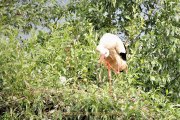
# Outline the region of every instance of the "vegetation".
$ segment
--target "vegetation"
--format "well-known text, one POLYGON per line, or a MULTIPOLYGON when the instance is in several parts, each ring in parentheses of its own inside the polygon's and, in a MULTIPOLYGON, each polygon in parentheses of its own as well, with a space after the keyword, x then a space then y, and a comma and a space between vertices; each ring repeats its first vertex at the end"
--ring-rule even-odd
POLYGON ((63 1, 38 0, 22 1, 11 0, 13 1, 1 0, 0 5, 0 63, 0 119, 71 119, 161 119, 174 120, 180 118, 180 41, 180 5, 179 0, 153 0, 149 1, 143 0, 79 0, 80 1, 72 0, 65 5, 61 5, 63 1), (113 74, 113 91, 111 95, 109 92, 109 87, 107 75, 107 70, 102 66, 98 64, 98 54, 95 50, 100 37, 106 32, 120 33, 121 37, 125 42, 128 53, 128 63, 129 67, 128 74, 122 73, 118 75, 113 74))

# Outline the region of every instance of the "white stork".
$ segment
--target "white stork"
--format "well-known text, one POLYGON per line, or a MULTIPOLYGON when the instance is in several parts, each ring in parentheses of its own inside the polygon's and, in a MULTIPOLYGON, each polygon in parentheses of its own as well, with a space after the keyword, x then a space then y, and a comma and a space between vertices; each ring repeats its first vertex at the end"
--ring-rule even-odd
POLYGON ((125 47, 121 39, 116 35, 109 33, 105 33, 100 40, 99 44, 96 49, 100 54, 100 63, 102 63, 106 66, 108 70, 108 74, 110 85, 111 87, 111 69, 116 73, 118 73, 122 71, 125 71, 127 74, 128 67, 126 61, 126 52, 125 47))

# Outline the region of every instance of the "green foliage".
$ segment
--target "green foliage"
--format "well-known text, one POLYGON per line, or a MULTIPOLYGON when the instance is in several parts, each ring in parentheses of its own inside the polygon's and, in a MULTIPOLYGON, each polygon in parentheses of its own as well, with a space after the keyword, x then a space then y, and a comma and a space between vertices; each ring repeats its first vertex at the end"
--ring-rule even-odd
MULTIPOLYGON (((134 72, 135 76, 139 79, 137 84, 144 84, 146 90, 148 90, 154 88, 158 89, 161 93, 165 94, 170 98, 173 100, 180 102, 178 99, 180 97, 179 92, 180 90, 178 86, 179 86, 180 82, 180 72, 179 74, 180 68, 179 59, 180 57, 178 53, 180 52, 179 45, 180 47, 179 36, 179 30, 177 20, 176 22, 174 18, 178 15, 177 13, 179 10, 179 4, 173 3, 173 7, 165 7, 167 8, 169 13, 167 15, 167 10, 162 10, 160 14, 159 12, 155 17, 156 18, 155 23, 152 27, 152 29, 147 32, 146 35, 142 36, 140 40, 136 42, 132 48, 133 58, 136 59, 132 61, 134 65, 135 67, 136 65, 136 72, 134 72), (138 48, 139 49, 134 49, 134 48, 138 48), (135 62, 138 61, 140 62, 135 62), (137 67, 140 66, 142 67, 137 67)), ((167 5, 171 6, 171 2, 167 2, 167 5)))
POLYGON ((62 6, 53 1, 42 0, 37 2, 32 0, 28 2, 6 1, 1 1, 1 6, 0 35, 0 109, 0 119, 169 119, 176 119, 180 118, 179 112, 180 84, 180 66, 179 17, 180 5, 178 1, 167 0, 158 2, 154 0, 150 1, 137 0, 133 1, 125 0, 117 1, 119 0, 91 0, 71 1, 67 6, 62 6), (120 31, 126 35, 124 37, 129 38, 127 42, 128 58, 128 63, 129 67, 128 74, 113 75, 113 90, 111 95, 109 92, 109 87, 106 68, 98 64, 98 54, 95 50, 98 42, 103 33, 108 31, 116 33, 120 31), (30 37, 23 39, 18 36, 22 33, 28 33, 30 37), (147 9, 146 13, 148 18, 142 16, 143 9, 142 4, 147 9), (47 28, 49 32, 38 29, 37 25, 47 28), (57 22, 63 18, 67 21, 64 22, 57 22), (118 9, 122 12, 117 14, 118 9), (131 39, 137 37, 136 41, 131 39), (119 20, 112 22, 118 18, 119 16, 119 20))

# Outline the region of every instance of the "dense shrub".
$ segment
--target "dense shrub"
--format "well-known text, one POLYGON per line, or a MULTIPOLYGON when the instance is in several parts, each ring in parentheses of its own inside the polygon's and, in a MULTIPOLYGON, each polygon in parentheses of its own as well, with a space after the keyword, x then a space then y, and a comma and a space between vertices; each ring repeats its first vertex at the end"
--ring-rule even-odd
POLYGON ((135 2, 123 0, 122 2, 97 0, 99 2, 82 0, 81 2, 72 2, 65 6, 61 6, 54 2, 48 4, 46 0, 37 2, 29 1, 28 5, 22 4, 15 1, 10 2, 2 1, 3 8, 1 8, 3 17, 0 28, 0 60, 0 119, 169 119, 176 119, 180 118, 179 112, 180 96, 179 92, 180 78, 179 73, 180 69, 179 52, 180 54, 179 29, 179 18, 177 18, 179 7, 179 2, 167 0, 162 3, 153 3, 145 1, 137 1, 135 2), (128 38, 126 43, 128 54, 128 63, 129 67, 128 74, 121 73, 120 75, 113 74, 113 90, 111 95, 107 76, 107 70, 98 63, 98 54, 95 49, 100 37, 107 31, 114 32, 121 31, 124 38, 128 38), (142 4, 147 8, 148 19, 139 16, 142 12, 142 4), (116 23, 112 22, 117 16, 121 17, 120 21, 116 23), (37 29, 38 24, 49 30, 41 30, 37 29), (21 33, 27 33, 29 37, 21 38, 21 33), (159 10, 154 16, 149 13, 155 10, 159 10), (8 4, 11 9, 9 13, 6 8, 8 4), (59 22, 60 18, 65 18, 65 22, 59 22), (117 13, 116 9, 121 9, 121 13, 117 13), (155 8, 158 6, 164 7, 163 9, 155 8), (106 16, 102 16, 106 12, 110 13, 106 16), (139 36, 136 39, 132 40, 135 36, 139 36), (94 12, 98 15, 93 17, 94 12), (30 13, 28 18, 26 12, 30 13), (12 15, 15 19, 10 19, 12 15), (14 10, 18 5, 18 9, 14 10), (33 23, 30 24, 28 20, 33 23))

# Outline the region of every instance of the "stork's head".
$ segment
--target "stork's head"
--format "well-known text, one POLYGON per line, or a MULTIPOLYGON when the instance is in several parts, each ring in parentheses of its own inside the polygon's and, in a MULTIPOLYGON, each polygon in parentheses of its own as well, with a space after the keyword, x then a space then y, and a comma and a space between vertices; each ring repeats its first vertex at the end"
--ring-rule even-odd
POLYGON ((98 45, 96 49, 96 50, 100 52, 100 62, 104 60, 105 58, 109 56, 109 50, 106 48, 100 45, 98 45))

